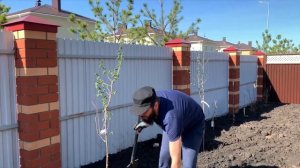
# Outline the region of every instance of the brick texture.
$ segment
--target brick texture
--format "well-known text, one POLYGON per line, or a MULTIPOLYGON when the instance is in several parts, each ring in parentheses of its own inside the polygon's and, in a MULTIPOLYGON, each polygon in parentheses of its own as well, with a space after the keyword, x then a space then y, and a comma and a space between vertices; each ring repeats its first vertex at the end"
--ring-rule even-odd
POLYGON ((56 38, 57 26, 52 25, 40 24, 31 21, 36 19, 23 17, 22 22, 11 25, 8 22, 6 29, 12 31, 15 36, 15 58, 17 93, 17 101, 19 110, 18 117, 18 129, 20 141, 20 159, 21 167, 53 168, 57 168, 61 167, 60 139, 60 127, 58 99, 57 45, 56 38))
POLYGON ((36 95, 47 94, 49 90, 49 87, 47 86, 36 86, 22 87, 18 86, 17 89, 17 94, 21 96, 21 95, 24 96, 36 95))
POLYGON ((16 59, 15 60, 16 68, 33 68, 37 67, 37 62, 36 58, 32 58, 24 59, 18 58, 16 59))
POLYGON ((173 85, 185 85, 189 84, 190 80, 190 72, 187 70, 177 70, 173 71, 173 85))
POLYGON ((54 75, 50 76, 42 76, 38 77, 38 84, 41 85, 50 85, 57 84, 58 82, 58 77, 54 75))
POLYGON ((173 54, 174 54, 173 57, 173 66, 190 66, 190 51, 174 51, 173 54))
POLYGON ((240 82, 238 81, 236 81, 232 82, 234 81, 229 81, 229 91, 231 92, 235 92, 239 91, 240 86, 240 82))
POLYGON ((240 69, 238 68, 230 68, 229 71, 229 79, 239 79, 240 77, 240 69))
POLYGON ((240 81, 240 54, 238 50, 234 48, 231 49, 233 49, 232 51, 229 47, 228 49, 223 50, 228 53, 229 57, 229 98, 228 96, 229 102, 229 112, 232 113, 238 112, 239 106, 239 99, 240 81))
POLYGON ((38 77, 33 76, 29 77, 21 76, 16 78, 16 82, 17 86, 37 86, 38 81, 38 77))
POLYGON ((234 105, 238 105, 239 103, 239 94, 229 94, 229 104, 234 105))
POLYGON ((166 46, 172 48, 173 52, 173 73, 172 77, 173 81, 173 89, 175 89, 190 95, 190 82, 191 84, 190 77, 190 71, 189 73, 191 59, 190 56, 190 44, 182 39, 175 39, 166 43, 166 46), (185 85, 189 86, 188 88, 185 88, 179 89, 181 85, 185 85), (180 69, 180 67, 183 67, 188 70, 178 69, 180 69))

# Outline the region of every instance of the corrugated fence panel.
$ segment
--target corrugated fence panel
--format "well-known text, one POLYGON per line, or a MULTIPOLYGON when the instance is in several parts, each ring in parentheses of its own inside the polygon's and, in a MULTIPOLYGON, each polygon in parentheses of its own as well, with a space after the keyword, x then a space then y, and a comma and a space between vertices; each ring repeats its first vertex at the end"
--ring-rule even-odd
POLYGON ((12 33, 8 32, 0 32, 0 168, 14 168, 19 167, 19 153, 18 140, 17 123, 16 100, 16 94, 15 87, 16 89, 14 62, 13 42, 13 38, 12 33))
POLYGON ((267 87, 269 90, 269 101, 272 101, 284 103, 291 103, 300 104, 300 80, 299 76, 300 72, 300 55, 274 55, 272 56, 267 56, 266 66, 267 80, 267 87))
POLYGON ((244 107, 254 102, 256 102, 257 93, 256 89, 257 69, 257 58, 256 56, 252 56, 246 55, 245 56, 241 55, 240 60, 240 92, 239 101, 240 107, 244 107))
POLYGON ((225 53, 211 52, 207 52, 191 51, 191 79, 192 83, 191 88, 191 95, 196 101, 200 103, 200 99, 197 79, 197 67, 201 65, 197 63, 197 58, 205 61, 200 61, 204 63, 204 76, 205 86, 204 84, 205 92, 205 102, 207 102, 208 106, 204 106, 204 112, 207 120, 208 119, 219 116, 225 115, 228 111, 228 77, 229 73, 228 60, 228 55, 225 53))
MULTIPOLYGON (((103 159, 105 155, 105 145, 96 134, 94 118, 95 112, 92 102, 95 102, 100 109, 100 100, 96 98, 96 91, 95 87, 96 73, 99 70, 98 65, 100 59, 104 60, 105 64, 109 69, 113 68, 116 62, 116 57, 119 45, 110 43, 79 41, 58 39, 59 61, 60 108, 61 122, 62 165, 62 167, 79 167, 83 165, 103 159)), ((132 145, 134 137, 133 126, 137 119, 129 110, 132 100, 132 94, 138 88, 147 85, 154 86, 157 90, 166 89, 171 89, 171 80, 172 74, 171 70, 172 62, 172 54, 171 49, 151 46, 123 45, 124 57, 120 77, 115 86, 117 93, 113 97, 111 104, 112 112, 110 127, 111 134, 109 143, 110 153, 115 153, 132 145)), ((155 136, 162 131, 157 126, 153 126, 141 134, 138 140, 142 141, 157 137, 155 136)))

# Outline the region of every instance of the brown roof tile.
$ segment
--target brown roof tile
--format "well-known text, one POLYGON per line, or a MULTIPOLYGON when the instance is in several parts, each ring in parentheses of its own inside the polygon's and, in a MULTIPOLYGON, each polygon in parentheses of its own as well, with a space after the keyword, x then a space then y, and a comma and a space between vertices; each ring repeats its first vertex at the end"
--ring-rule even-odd
POLYGON ((193 41, 203 41, 216 42, 216 41, 203 37, 193 34, 194 35, 189 35, 186 40, 190 42, 193 41))
POLYGON ((227 41, 217 41, 217 45, 220 46, 226 47, 226 46, 230 47, 228 46, 234 46, 236 45, 227 41))
POLYGON ((239 43, 235 45, 239 50, 257 50, 257 49, 251 46, 244 43, 239 43))
MULTIPOLYGON (((47 5, 38 6, 26 9, 12 13, 8 14, 8 17, 11 16, 20 14, 29 12, 36 13, 52 15, 56 16, 65 17, 67 18, 72 12, 67 11, 63 10, 58 11, 58 10, 49 5, 45 4, 47 5)), ((92 19, 87 17, 76 14, 75 14, 78 18, 84 20, 92 22, 94 22, 96 21, 92 19)))

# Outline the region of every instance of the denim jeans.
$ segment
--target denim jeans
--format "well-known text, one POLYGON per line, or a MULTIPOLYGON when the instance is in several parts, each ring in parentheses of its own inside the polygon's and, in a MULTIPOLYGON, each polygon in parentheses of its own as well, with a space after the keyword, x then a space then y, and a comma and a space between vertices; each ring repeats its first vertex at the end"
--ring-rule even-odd
MULTIPOLYGON (((196 168, 197 158, 202 142, 203 133, 204 125, 205 121, 203 120, 204 121, 200 122, 190 129, 183 132, 181 136, 182 140, 182 160, 183 168, 196 168)), ((169 140, 168 136, 164 130, 162 140, 160 152, 159 163, 159 168, 170 168, 171 159, 169 151, 169 140)))

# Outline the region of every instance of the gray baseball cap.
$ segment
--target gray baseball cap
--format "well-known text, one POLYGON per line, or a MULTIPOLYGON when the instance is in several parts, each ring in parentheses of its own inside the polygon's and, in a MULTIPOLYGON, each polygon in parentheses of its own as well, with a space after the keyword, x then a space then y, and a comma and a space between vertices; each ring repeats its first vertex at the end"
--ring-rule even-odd
POLYGON ((151 103, 153 103, 155 101, 156 97, 155 89, 149 86, 144 86, 146 87, 143 87, 134 92, 133 97, 133 105, 131 108, 131 110, 134 114, 139 115, 143 114, 151 105, 151 103))

